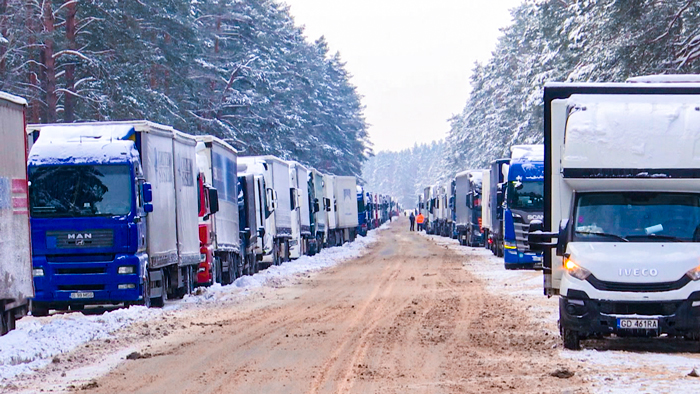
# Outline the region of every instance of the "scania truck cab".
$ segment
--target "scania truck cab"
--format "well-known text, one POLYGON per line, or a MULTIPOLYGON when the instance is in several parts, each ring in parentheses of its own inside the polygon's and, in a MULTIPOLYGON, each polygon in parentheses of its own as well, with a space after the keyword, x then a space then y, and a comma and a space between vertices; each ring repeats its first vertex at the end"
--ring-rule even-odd
POLYGON ((504 261, 506 269, 531 268, 540 267, 542 263, 542 254, 531 250, 528 243, 529 224, 533 220, 542 220, 544 203, 544 145, 516 145, 511 148, 511 160, 508 168, 504 210, 504 261))
POLYGON ((545 182, 544 223, 532 223, 531 244, 545 250, 545 294, 559 296, 559 325, 565 348, 578 350, 582 339, 609 335, 654 337, 664 334, 700 340, 700 171, 700 80, 695 76, 636 78, 633 83, 579 84, 558 83, 545 86, 545 182), (674 78, 688 79, 686 83, 663 83, 674 78))

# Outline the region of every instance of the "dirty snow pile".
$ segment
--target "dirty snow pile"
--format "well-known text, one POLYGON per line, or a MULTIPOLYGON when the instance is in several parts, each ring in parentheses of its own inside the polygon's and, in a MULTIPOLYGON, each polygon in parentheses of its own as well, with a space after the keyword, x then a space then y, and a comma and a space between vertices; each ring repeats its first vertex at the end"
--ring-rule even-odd
POLYGON ((133 306, 127 309, 121 309, 96 316, 86 316, 81 313, 60 314, 45 318, 27 318, 20 321, 17 329, 0 338, 0 379, 4 380, 26 372, 42 367, 51 362, 53 357, 69 351, 82 344, 93 340, 109 338, 112 333, 137 321, 148 320, 163 313, 160 309, 148 309, 144 307, 133 306))
POLYGON ((368 246, 376 242, 378 238, 378 232, 389 227, 387 222, 377 229, 369 231, 366 237, 358 236, 355 241, 346 244, 341 247, 328 248, 313 256, 303 256, 296 260, 284 263, 279 266, 272 266, 252 276, 244 276, 235 280, 233 284, 225 286, 216 284, 208 288, 201 289, 198 295, 187 296, 184 301, 188 303, 201 303, 226 301, 241 294, 245 294, 246 291, 265 286, 277 287, 305 274, 333 266, 339 263, 359 257, 365 254, 368 246))
MULTIPOLYGON (((161 315, 164 310, 133 306, 97 315, 89 316, 78 313, 57 314, 49 317, 39 318, 28 317, 18 321, 17 329, 0 338, 0 381, 6 383, 13 377, 23 373, 29 373, 50 363, 55 356, 69 352, 82 344, 92 341, 111 337, 115 332, 136 322, 149 320, 161 315)), ((167 302, 165 310, 178 309, 183 303, 192 304, 200 304, 226 301, 230 297, 240 296, 250 289, 266 286, 276 287, 291 280, 296 276, 320 270, 363 255, 367 247, 378 240, 378 231, 387 228, 387 224, 376 230, 370 231, 366 237, 359 237, 353 242, 337 247, 325 249, 313 257, 304 256, 294 261, 271 267, 252 276, 247 276, 237 279, 233 284, 226 286, 216 285, 202 290, 200 295, 185 296, 184 301, 167 302)))

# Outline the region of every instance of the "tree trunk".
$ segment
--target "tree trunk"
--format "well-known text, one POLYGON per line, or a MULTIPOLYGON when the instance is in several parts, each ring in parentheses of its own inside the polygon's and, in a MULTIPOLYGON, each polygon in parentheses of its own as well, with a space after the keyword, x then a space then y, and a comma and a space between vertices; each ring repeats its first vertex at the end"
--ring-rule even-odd
POLYGON ((54 54, 54 44, 53 40, 54 26, 54 22, 53 9, 50 1, 45 1, 42 18, 44 30, 47 36, 44 42, 42 57, 44 69, 43 72, 44 78, 44 89, 46 96, 46 109, 44 121, 48 123, 52 123, 56 121, 57 117, 56 111, 57 107, 56 80, 56 74, 54 54))
MULTIPOLYGON (((66 36, 68 48, 71 50, 77 50, 76 37, 76 24, 77 2, 73 2, 72 0, 66 0, 66 36)), ((64 122, 71 123, 75 121, 75 101, 76 97, 69 93, 64 94, 64 122)), ((66 90, 70 92, 75 92, 75 63, 70 60, 66 66, 65 72, 66 90)))

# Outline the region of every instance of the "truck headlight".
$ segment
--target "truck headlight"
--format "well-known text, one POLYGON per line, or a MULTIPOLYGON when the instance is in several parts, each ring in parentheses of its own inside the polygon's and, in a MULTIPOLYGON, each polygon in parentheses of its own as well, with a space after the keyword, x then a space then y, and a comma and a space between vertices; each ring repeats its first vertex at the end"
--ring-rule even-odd
POLYGON ((575 278, 581 280, 585 280, 592 273, 586 269, 579 266, 572 260, 570 256, 564 258, 563 263, 564 267, 569 274, 575 278))
POLYGON ((691 280, 696 281, 700 280, 700 265, 688 271, 686 274, 691 280))
POLYGON ((33 277, 42 277, 44 276, 44 272, 43 268, 34 268, 32 272, 33 272, 33 277))
POLYGON ((118 274, 133 274, 135 271, 135 267, 133 266, 121 266, 119 267, 118 268, 118 274))

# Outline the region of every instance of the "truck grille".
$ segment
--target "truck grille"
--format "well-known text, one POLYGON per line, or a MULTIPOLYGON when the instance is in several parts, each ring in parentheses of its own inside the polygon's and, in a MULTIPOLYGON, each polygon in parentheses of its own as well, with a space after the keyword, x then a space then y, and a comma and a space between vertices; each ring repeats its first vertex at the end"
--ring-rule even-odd
POLYGON ((87 267, 85 268, 61 268, 55 269, 56 274, 61 275, 89 274, 102 274, 106 271, 105 267, 87 267))
POLYGON ((516 239, 516 245, 519 251, 529 251, 528 234, 529 236, 529 224, 519 223, 514 223, 514 227, 516 239))
POLYGON ((689 277, 685 275, 680 279, 674 282, 644 283, 607 282, 600 280, 593 275, 590 275, 586 280, 594 287, 599 290, 607 291, 628 292, 663 292, 681 289, 691 281, 689 277))
POLYGON ((104 229, 100 230, 72 231, 47 231, 46 235, 47 239, 47 245, 55 245, 55 247, 59 249, 78 248, 105 248, 113 246, 113 231, 110 229, 104 229))
POLYGON ((80 285, 59 285, 57 290, 64 291, 99 291, 105 289, 105 285, 95 284, 84 284, 80 285))
POLYGON ((673 315, 680 306, 681 302, 639 303, 628 303, 622 302, 620 303, 604 302, 599 303, 600 312, 605 314, 618 315, 640 315, 644 316, 667 315, 673 315))

